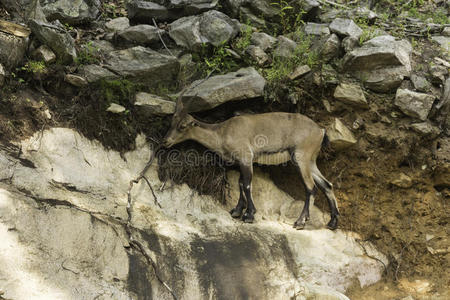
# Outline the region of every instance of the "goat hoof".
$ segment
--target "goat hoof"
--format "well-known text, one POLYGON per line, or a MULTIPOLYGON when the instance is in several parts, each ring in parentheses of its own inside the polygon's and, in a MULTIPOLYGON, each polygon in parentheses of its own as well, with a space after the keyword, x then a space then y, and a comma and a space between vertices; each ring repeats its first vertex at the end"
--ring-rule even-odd
POLYGON ((332 218, 327 225, 327 228, 331 230, 336 230, 337 228, 338 223, 338 219, 336 218, 332 218))
POLYGON ((242 218, 242 220, 246 223, 253 223, 254 221, 254 216, 248 213, 245 213, 242 218))
POLYGON ((242 210, 236 209, 238 208, 233 208, 230 212, 231 216, 234 218, 240 218, 242 214, 242 210))

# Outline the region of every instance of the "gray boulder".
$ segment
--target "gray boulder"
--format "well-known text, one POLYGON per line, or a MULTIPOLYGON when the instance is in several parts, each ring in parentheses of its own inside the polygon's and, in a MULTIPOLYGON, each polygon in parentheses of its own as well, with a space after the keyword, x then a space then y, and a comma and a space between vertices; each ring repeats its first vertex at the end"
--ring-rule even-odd
POLYGON ((341 150, 352 146, 357 142, 352 133, 338 118, 335 118, 331 126, 327 129, 327 133, 330 143, 333 148, 337 150, 341 150))
POLYGON ((333 21, 329 26, 330 30, 333 32, 338 34, 342 36, 348 36, 352 37, 356 39, 360 39, 359 38, 363 32, 361 28, 358 27, 351 19, 337 18, 333 20, 333 21))
POLYGON ((107 55, 107 63, 106 68, 116 74, 125 77, 130 77, 141 82, 155 84, 160 82, 174 79, 178 73, 179 69, 179 63, 175 57, 164 55, 150 49, 139 46, 127 49, 113 51, 107 55))
POLYGON ((97 82, 101 80, 110 80, 118 78, 119 76, 106 69, 98 65, 83 65, 80 69, 79 73, 86 79, 88 83, 93 83, 97 82))
POLYGON ((307 22, 304 27, 303 30, 307 35, 320 35, 318 36, 324 35, 328 35, 330 34, 330 30, 328 26, 328 24, 321 24, 309 22, 307 22))
POLYGON ((52 49, 55 53, 58 59, 60 59, 62 63, 70 64, 77 56, 75 46, 75 42, 69 33, 66 32, 64 27, 59 21, 55 21, 51 23, 41 22, 36 20, 32 20, 28 23, 33 33, 42 44, 46 45, 52 49))
POLYGON ((113 32, 122 31, 130 27, 130 23, 128 18, 126 17, 118 17, 120 18, 115 18, 105 23, 105 26, 107 30, 113 32))
POLYGON ((183 95, 182 100, 185 104, 188 111, 193 112, 208 110, 227 102, 232 101, 244 100, 263 96, 265 84, 265 80, 254 68, 250 67, 241 69, 236 72, 232 72, 227 74, 214 76, 202 82, 202 80, 196 81, 191 84, 192 88, 190 89, 183 95))
POLYGON ((25 23, 30 19, 33 19, 41 21, 47 21, 44 14, 39 0, 0 0, 0 2, 4 8, 7 8, 9 14, 11 14, 15 19, 20 20, 25 23))
POLYGON ((251 36, 251 43, 256 46, 260 48, 264 51, 266 51, 270 49, 277 43, 277 39, 263 32, 253 32, 251 36))
POLYGON ((100 11, 101 4, 99 0, 80 0, 76 1, 66 0, 41 0, 42 9, 48 21, 58 20, 64 23, 71 24, 76 24, 87 23, 92 21, 96 19, 100 11))
POLYGON ((431 95, 420 93, 414 92, 404 89, 398 89, 396 95, 394 104, 405 114, 411 117, 421 119, 419 120, 425 121, 432 107, 435 97, 431 95))
POLYGON ((185 16, 196 15, 209 10, 215 9, 218 3, 218 0, 156 0, 150 1, 132 0, 127 5, 128 17, 133 20, 147 23, 151 22, 153 18, 156 20, 162 21, 175 20, 185 16))
POLYGON ((285 59, 290 58, 294 56, 297 45, 294 41, 284 36, 278 36, 277 41, 278 39, 278 43, 273 53, 273 57, 285 59))
POLYGON ((289 79, 294 80, 295 80, 310 72, 311 70, 311 68, 307 65, 304 65, 296 67, 292 73, 288 75, 289 79))
POLYGON ((151 115, 163 115, 174 114, 175 110, 175 102, 164 99, 156 95, 141 92, 136 94, 134 105, 139 107, 140 112, 151 115))
POLYGON ((321 58, 326 62, 328 62, 339 55, 341 44, 340 40, 336 34, 332 34, 323 38, 318 42, 318 46, 313 47, 315 48, 319 51, 321 58))
POLYGON ((446 52, 444 53, 447 53, 447 57, 450 50, 450 37, 446 36, 433 36, 431 39, 435 42, 439 44, 442 50, 446 52))
POLYGON ((206 43, 214 46, 218 46, 228 41, 233 38, 238 34, 240 26, 239 22, 218 11, 212 10, 196 16, 184 17, 177 20, 169 25, 169 35, 176 43, 178 45, 195 51, 201 49, 202 45, 206 43))
POLYGON ((434 126, 428 122, 422 122, 420 123, 415 123, 410 125, 410 128, 422 136, 431 138, 432 139, 437 137, 441 132, 441 131, 438 127, 434 126))
POLYGON ((411 71, 411 66, 410 57, 412 50, 410 43, 405 40, 396 41, 392 36, 380 36, 365 42, 361 48, 357 48, 345 55, 343 61, 344 70, 350 73, 364 82, 366 87, 375 91, 382 92, 388 92, 398 87, 405 76, 409 76, 411 71))
POLYGON ((431 86, 429 82, 427 81, 425 77, 414 74, 412 74, 410 79, 414 87, 414 89, 420 92, 426 92, 430 90, 431 86))
POLYGON ((46 45, 42 45, 36 49, 32 54, 33 59, 37 60, 38 61, 43 61, 46 63, 51 63, 55 61, 56 60, 56 56, 54 52, 47 46, 46 45))
POLYGON ((13 68, 17 66, 22 62, 25 55, 29 40, 28 38, 21 37, 15 36, 11 34, 5 33, 0 31, 0 63, 8 70, 13 68))
POLYGON ((264 65, 270 61, 270 59, 269 55, 264 52, 260 47, 252 45, 251 45, 246 49, 246 53, 248 53, 251 57, 259 66, 263 66, 264 65))
POLYGON ((354 106, 362 108, 368 108, 368 104, 363 92, 363 91, 359 85, 342 83, 336 87, 334 94, 334 98, 344 103, 354 106))
POLYGON ((143 24, 140 25, 132 26, 120 31, 116 33, 116 37, 117 41, 123 44, 132 45, 151 45, 160 42, 160 36, 163 36, 166 32, 154 26, 143 24))

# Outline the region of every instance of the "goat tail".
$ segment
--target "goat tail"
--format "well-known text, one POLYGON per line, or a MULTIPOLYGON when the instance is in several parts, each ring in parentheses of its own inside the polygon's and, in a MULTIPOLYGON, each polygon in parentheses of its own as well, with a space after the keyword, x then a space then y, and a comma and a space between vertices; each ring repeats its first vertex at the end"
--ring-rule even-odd
POLYGON ((324 134, 321 146, 322 149, 328 149, 330 145, 330 141, 326 131, 327 130, 323 129, 324 130, 324 134))

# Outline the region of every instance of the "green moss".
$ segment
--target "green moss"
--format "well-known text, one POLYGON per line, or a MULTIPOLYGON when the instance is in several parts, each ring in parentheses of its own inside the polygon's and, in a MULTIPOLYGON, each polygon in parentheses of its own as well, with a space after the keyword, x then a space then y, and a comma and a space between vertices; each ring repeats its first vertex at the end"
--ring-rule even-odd
POLYGON ((139 84, 130 81, 125 79, 119 79, 117 80, 103 80, 99 82, 99 86, 104 102, 108 104, 113 103, 121 104, 125 106, 129 105, 132 98, 139 89, 139 84))
POLYGON ((42 74, 47 72, 47 68, 44 61, 37 61, 29 60, 21 69, 24 71, 35 74, 42 74))
POLYGON ((99 62, 100 60, 100 56, 99 49, 91 44, 93 42, 89 42, 82 46, 81 47, 81 48, 77 55, 77 58, 75 58, 75 63, 78 65, 95 64, 99 62))
POLYGON ((235 71, 239 69, 239 65, 234 58, 230 52, 230 46, 225 43, 217 47, 211 47, 205 44, 203 45, 202 50, 198 53, 193 54, 193 61, 197 63, 197 72, 199 72, 201 77, 203 77, 212 72, 216 74, 223 74, 235 71))

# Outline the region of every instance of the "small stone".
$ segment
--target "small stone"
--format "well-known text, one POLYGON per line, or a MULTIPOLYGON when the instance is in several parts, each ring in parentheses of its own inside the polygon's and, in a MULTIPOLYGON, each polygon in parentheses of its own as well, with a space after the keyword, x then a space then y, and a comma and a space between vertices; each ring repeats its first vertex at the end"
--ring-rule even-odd
POLYGON ((414 298, 410 295, 408 295, 408 296, 401 299, 402 300, 414 300, 414 298))
POLYGON ((118 41, 125 44, 140 45, 147 45, 154 44, 160 41, 160 36, 163 36, 166 32, 154 26, 145 24, 139 24, 141 25, 131 26, 123 30, 117 32, 116 36, 118 41))
POLYGON ((444 36, 450 37, 450 27, 448 26, 447 26, 443 29, 442 34, 444 36))
POLYGON ((260 47, 263 51, 267 51, 268 49, 272 49, 275 44, 276 44, 277 40, 277 39, 265 33, 261 32, 253 32, 251 38, 251 43, 256 46, 260 47))
POLYGON ((136 93, 136 99, 134 105, 142 108, 146 112, 150 114, 163 115, 174 114, 175 110, 175 102, 169 101, 158 96, 142 92, 136 93))
POLYGON ((119 77, 110 71, 98 65, 86 65, 81 68, 80 72, 86 79, 88 83, 93 83, 98 81, 102 79, 109 80, 119 77))
POLYGON ((347 148, 355 144, 356 140, 351 132, 339 119, 335 118, 334 122, 330 128, 327 131, 328 136, 331 144, 334 149, 341 150, 347 148))
POLYGON ((410 282, 407 278, 403 278, 399 280, 399 287, 403 290, 407 291, 408 293, 419 294, 424 294, 428 293, 431 289, 431 283, 426 280, 415 280, 414 282, 410 282))
POLYGON ((445 67, 450 68, 450 64, 449 62, 438 57, 435 57, 434 59, 437 64, 442 65, 445 67))
POLYGON ((436 84, 441 84, 445 82, 445 78, 448 74, 448 70, 446 67, 439 65, 434 65, 430 67, 429 71, 432 77, 432 82, 436 84))
POLYGON ((337 18, 333 20, 333 21, 329 26, 329 27, 331 31, 343 36, 348 36, 352 37, 356 39, 360 39, 359 38, 363 32, 361 28, 360 28, 350 19, 337 18))
POLYGON ((113 19, 110 21, 105 23, 105 25, 106 29, 113 32, 117 31, 121 31, 126 29, 131 26, 130 25, 129 19, 126 17, 121 17, 113 19))
POLYGON ((410 79, 413 85, 416 90, 422 92, 426 92, 430 90, 431 86, 429 82, 427 81, 425 77, 416 75, 417 74, 412 74, 410 79))
POLYGON ((4 78, 6 77, 6 73, 2 64, 0 64, 0 86, 3 86, 4 82, 4 78))
POLYGON ((334 94, 334 97, 339 100, 345 103, 355 106, 363 108, 368 108, 368 104, 363 91, 360 86, 352 84, 348 84, 342 83, 340 85, 336 87, 334 94))
POLYGON ((250 45, 246 50, 246 51, 257 63, 257 64, 261 66, 264 65, 269 62, 270 58, 269 57, 260 47, 252 45, 250 45))
POLYGON ((423 122, 421 123, 416 123, 411 125, 410 127, 416 132, 423 136, 427 136, 428 137, 433 138, 437 137, 440 133, 441 131, 439 128, 432 125, 428 122, 423 122))
POLYGON ((317 23, 307 22, 303 29, 306 34, 309 35, 328 35, 331 33, 327 24, 321 24, 317 23))
POLYGON ((448 53, 450 50, 450 37, 446 36, 432 36, 431 38, 432 40, 440 45, 442 50, 446 51, 448 53))
POLYGON ((124 107, 120 105, 115 103, 111 103, 107 110, 107 111, 112 113, 116 113, 116 114, 124 112, 126 110, 125 107, 124 107))
POLYGON ((343 49, 344 47, 345 52, 349 52, 355 49, 359 44, 359 40, 353 37, 347 37, 343 39, 342 43, 343 49))
POLYGON ((292 40, 288 38, 283 36, 279 36, 278 39, 278 44, 275 50, 274 51, 274 57, 285 58, 291 58, 294 54, 297 44, 292 40))
POLYGON ((435 97, 431 95, 420 93, 415 92, 404 89, 398 89, 396 95, 394 104, 405 114, 411 117, 417 118, 421 120, 425 121, 432 107, 435 97))
POLYGON ((44 114, 46 118, 50 120, 52 117, 50 112, 49 109, 45 109, 47 110, 44 110, 44 114))
POLYGON ((47 46, 46 45, 42 45, 34 51, 32 55, 35 60, 39 61, 43 61, 46 63, 51 63, 55 61, 56 60, 56 56, 54 52, 47 46))
POLYGON ((425 238, 427 242, 433 239, 435 236, 431 234, 427 234, 426 233, 425 238))
POLYGON ((66 74, 65 77, 65 81, 77 87, 82 87, 88 85, 88 83, 86 79, 85 78, 78 75, 70 74, 66 74))
POLYGON ((398 187, 403 188, 410 188, 412 185, 412 180, 410 177, 403 173, 400 173, 398 177, 392 180, 391 183, 392 184, 398 187))
POLYGON ((325 38, 320 47, 320 54, 323 60, 324 59, 326 63, 327 62, 336 57, 339 55, 339 51, 341 44, 339 37, 335 34, 334 33, 325 38))
POLYGON ((303 66, 299 66, 288 76, 290 80, 295 80, 306 74, 311 71, 311 68, 307 65, 301 65, 303 66))

